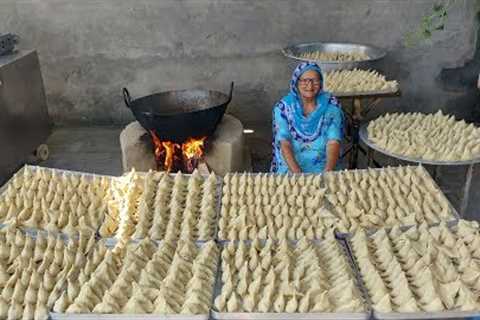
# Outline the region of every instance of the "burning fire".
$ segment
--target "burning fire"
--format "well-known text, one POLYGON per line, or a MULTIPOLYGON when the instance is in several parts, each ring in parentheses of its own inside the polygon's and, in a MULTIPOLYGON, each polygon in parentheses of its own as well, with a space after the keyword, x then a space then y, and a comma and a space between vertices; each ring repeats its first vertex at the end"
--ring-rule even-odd
POLYGON ((154 152, 157 163, 159 165, 163 164, 163 170, 170 172, 174 169, 185 169, 182 171, 192 172, 196 168, 198 160, 201 159, 204 153, 204 148, 206 137, 198 138, 190 138, 182 144, 178 144, 170 141, 163 141, 158 137, 154 131, 150 131, 154 147, 154 152), (179 162, 181 168, 176 168, 179 162))
POLYGON ((187 141, 181 145, 183 155, 188 159, 199 158, 203 157, 203 152, 204 144, 206 137, 204 137, 199 139, 191 138, 187 139, 187 141))

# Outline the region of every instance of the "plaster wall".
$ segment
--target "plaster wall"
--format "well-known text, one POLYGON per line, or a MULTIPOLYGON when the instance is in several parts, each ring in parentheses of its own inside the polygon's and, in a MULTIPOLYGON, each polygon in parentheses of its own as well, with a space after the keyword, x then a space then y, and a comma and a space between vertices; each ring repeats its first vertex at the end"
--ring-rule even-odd
POLYGON ((404 34, 416 28, 424 14, 431 12, 435 0, 166 0, 0 0, 0 32, 13 32, 21 37, 20 48, 36 48, 39 54, 46 88, 50 115, 57 124, 79 123, 90 124, 123 124, 132 120, 132 116, 122 103, 121 88, 127 86, 134 98, 157 91, 195 87, 201 87, 226 91, 230 82, 235 80, 234 98, 228 111, 243 121, 245 127, 261 130, 270 127, 272 104, 286 92, 292 64, 280 54, 280 48, 292 43, 312 41, 348 41, 373 44, 388 49, 388 57, 377 66, 389 77, 400 80, 403 97, 385 102, 376 114, 389 110, 412 110, 433 111, 439 108, 463 118, 471 118, 476 91, 472 91, 479 68, 478 64, 470 68, 460 84, 451 89, 445 85, 449 78, 439 77, 443 69, 461 68, 474 57, 476 42, 476 13, 479 7, 477 0, 455 0, 445 30, 435 33, 431 43, 408 48, 403 45, 404 34))

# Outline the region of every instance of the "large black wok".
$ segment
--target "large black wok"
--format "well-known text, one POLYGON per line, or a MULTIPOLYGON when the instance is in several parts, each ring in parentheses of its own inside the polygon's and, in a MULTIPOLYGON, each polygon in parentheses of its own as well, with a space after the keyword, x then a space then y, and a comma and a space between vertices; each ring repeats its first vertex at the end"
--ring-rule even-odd
POLYGON ((133 100, 132 100, 128 90, 123 87, 123 92, 125 104, 132 112, 141 125, 147 130, 153 130, 161 140, 166 140, 178 143, 183 143, 187 138, 191 137, 198 138, 212 135, 223 116, 227 106, 231 102, 234 84, 232 81, 229 95, 215 91, 192 89, 161 92, 133 100))

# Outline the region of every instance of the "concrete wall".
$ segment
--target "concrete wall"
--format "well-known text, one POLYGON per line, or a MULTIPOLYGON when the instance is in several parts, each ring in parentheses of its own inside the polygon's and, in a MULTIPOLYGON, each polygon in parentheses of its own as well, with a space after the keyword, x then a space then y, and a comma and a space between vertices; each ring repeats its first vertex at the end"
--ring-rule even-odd
POLYGON ((155 91, 193 87, 203 87, 227 91, 228 83, 233 80, 237 85, 229 111, 241 119, 246 126, 269 131, 272 104, 285 93, 290 75, 289 61, 281 55, 280 48, 291 43, 321 40, 328 41, 351 41, 374 44, 389 50, 388 56, 380 66, 390 78, 399 79, 404 97, 387 102, 386 108, 430 111, 442 107, 463 117, 471 117, 473 99, 458 99, 472 93, 474 75, 479 69, 469 71, 461 84, 450 91, 440 77, 443 68, 460 68, 473 57, 475 52, 477 0, 458 0, 450 13, 446 30, 435 34, 432 44, 408 49, 403 46, 403 36, 417 25, 424 14, 429 12, 436 1, 421 0, 164 0, 0 0, 0 32, 12 32, 20 35, 22 48, 37 48, 40 56, 51 115, 56 122, 121 123, 129 121, 132 116, 122 103, 121 88, 126 85, 134 96, 142 96, 155 91))

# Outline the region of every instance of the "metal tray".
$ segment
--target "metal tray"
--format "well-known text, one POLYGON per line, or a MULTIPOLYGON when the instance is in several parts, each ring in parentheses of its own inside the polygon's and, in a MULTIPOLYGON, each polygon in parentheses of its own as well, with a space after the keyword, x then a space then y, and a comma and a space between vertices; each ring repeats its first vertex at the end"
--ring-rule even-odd
POLYGON ((365 303, 366 309, 370 316, 370 319, 373 314, 372 303, 369 296, 365 286, 359 272, 358 267, 355 262, 346 241, 341 239, 337 239, 337 241, 343 250, 343 253, 346 259, 350 266, 352 274, 355 278, 357 286, 363 298, 365 303))
MULTIPOLYGON (((31 228, 25 227, 21 225, 16 226, 16 229, 17 228, 24 232, 24 233, 32 236, 35 237, 39 234, 43 234, 46 236, 49 234, 53 234, 58 237, 68 242, 71 239, 79 239, 79 234, 72 235, 61 232, 55 232, 49 231, 42 229, 31 228)), ((99 233, 94 233, 95 235, 96 241, 103 239, 97 234, 99 233)), ((11 226, 8 224, 0 224, 0 228, 11 226)))
MULTIPOLYGON (((39 233, 46 235, 44 236, 48 236, 48 234, 52 234, 56 237, 63 240, 66 244, 73 238, 61 233, 50 233, 47 231, 35 229, 28 228, 24 228, 20 226, 14 227, 22 232, 22 233, 31 238, 36 239, 39 233)), ((12 226, 5 224, 0 224, 0 230, 8 228, 12 226)))
MULTIPOLYGON (((82 175, 89 179, 91 179, 95 177, 105 177, 111 179, 115 179, 118 177, 107 175, 90 173, 75 171, 60 169, 45 167, 29 165, 25 165, 16 172, 15 175, 22 174, 24 173, 25 169, 29 169, 33 171, 34 172, 40 169, 45 170, 50 170, 56 172, 57 174, 61 174, 65 173, 69 175, 75 175, 82 176, 82 175)), ((7 189, 9 185, 13 180, 13 177, 7 181, 4 185, 0 187, 0 195, 4 193, 7 189)))
POLYGON ((418 158, 414 158, 390 152, 380 147, 368 138, 368 124, 370 123, 366 123, 361 126, 359 133, 360 139, 369 147, 381 153, 393 158, 398 159, 409 162, 439 166, 458 166, 475 164, 480 163, 480 157, 469 160, 448 161, 434 160, 429 160, 418 158))
MULTIPOLYGON (((239 320, 243 319, 260 320, 279 320, 283 319, 308 320, 350 320, 371 319, 371 311, 370 306, 365 298, 363 291, 358 284, 358 278, 357 281, 357 289, 359 289, 360 293, 364 300, 365 306, 365 312, 353 313, 336 313, 332 312, 326 313, 275 313, 271 312, 267 313, 253 312, 234 312, 236 313, 220 312, 215 310, 215 306, 213 303, 211 311, 212 319, 221 320, 239 320)), ((222 286, 221 281, 222 274, 221 265, 221 251, 220 252, 220 261, 218 265, 218 270, 215 284, 214 295, 214 299, 221 294, 221 290, 222 286)), ((351 261, 343 244, 337 241, 343 249, 350 267, 354 267, 349 263, 351 261)), ((230 242, 225 241, 221 243, 221 250, 230 242)), ((248 240, 243 242, 249 244, 253 241, 248 240)), ((298 241, 289 241, 290 243, 294 244, 298 241)), ((236 243, 241 242, 241 240, 233 241, 236 243)), ((352 270, 354 277, 356 271, 352 270)), ((318 244, 320 241, 314 241, 313 242, 318 244)), ((264 239, 260 242, 264 244, 264 239)))
POLYGON ((221 320, 241 320, 245 319, 254 320, 347 320, 370 319, 370 314, 366 313, 362 314, 356 313, 239 313, 221 313, 214 310, 211 311, 212 319, 221 320))
MULTIPOLYGON (((221 205, 223 185, 223 179, 218 176, 215 177, 217 177, 216 188, 216 192, 215 197, 216 195, 215 214, 215 227, 213 233, 213 235, 211 239, 198 239, 194 241, 201 242, 205 242, 218 239, 219 221, 220 217, 221 205)), ((209 175, 207 175, 201 174, 201 175, 205 180, 207 179, 209 175)), ((170 176, 173 177, 175 176, 175 173, 169 173, 170 176)), ((143 239, 141 238, 135 238, 132 240, 137 240, 139 241, 143 239)), ((139 175, 145 175, 145 173, 143 172, 138 172, 139 175)), ((193 174, 182 174, 189 177, 193 174)), ((159 242, 164 240, 153 240, 159 242)), ((114 237, 110 238, 107 239, 117 239, 114 237)))
POLYGON ((219 232, 219 221, 221 217, 222 200, 223 194, 223 180, 222 178, 218 178, 217 187, 216 215, 214 232, 213 239, 217 241, 219 240, 218 234, 219 232))
MULTIPOLYGON (((31 238, 36 239, 39 233, 43 233, 47 234, 49 232, 41 230, 36 230, 28 229, 17 227, 17 228, 27 236, 31 238)), ((65 242, 65 246, 69 246, 68 245, 72 238, 68 237, 64 234, 55 234, 58 238, 63 240, 65 242)), ((6 225, 2 225, 1 224, 0 229, 9 227, 6 225)), ((91 252, 92 251, 88 251, 84 253, 86 256, 90 254, 91 252)), ((51 313, 49 313, 51 319, 51 313)), ((92 249, 94 248, 93 246, 92 249)), ((46 301, 45 304, 46 306, 46 301)))
MULTIPOLYGON (((368 290, 363 282, 363 278, 360 271, 350 242, 349 237, 343 239, 354 267, 360 284, 363 292, 366 296, 368 302, 372 307, 372 315, 374 319, 384 320, 396 320, 409 319, 409 320, 422 319, 470 319, 474 317, 480 317, 480 310, 476 311, 455 311, 433 312, 397 313, 399 312, 386 313, 378 312, 373 309, 373 305, 368 294, 368 290)), ((407 228, 406 229, 410 228, 411 226, 407 228)))
MULTIPOLYGON (((65 173, 69 175, 73 175, 84 176, 88 179, 96 177, 105 177, 114 180, 120 179, 125 176, 115 177, 117 176, 103 175, 83 172, 67 170, 44 167, 28 165, 24 165, 16 174, 22 174, 26 168, 30 169, 34 172, 39 169, 44 169, 51 170, 59 174, 65 173)), ((218 220, 220 216, 221 202, 222 183, 222 179, 217 176, 216 201, 216 209, 215 226, 212 237, 211 239, 201 239, 197 241, 206 241, 213 240, 216 238, 218 231, 218 220)), ((8 181, 4 185, 0 187, 0 195, 4 193, 13 179, 13 177, 8 181)), ((103 226, 103 221, 95 231, 99 238, 99 229, 103 226)), ((33 231, 31 232, 36 232, 36 229, 27 228, 20 225, 23 229, 33 231)), ((67 236, 72 236, 63 233, 60 230, 59 234, 63 234, 67 236)), ((138 172, 139 175, 143 175, 146 173, 138 172)), ((183 174, 186 176, 190 176, 192 174, 183 174)), ((208 177, 208 175, 202 175, 204 178, 208 177)), ((0 223, 0 227, 5 224, 0 223)), ((172 177, 176 174, 170 174, 172 177)), ((112 234, 112 239, 116 239, 113 236, 112 234)), ((40 229, 39 231, 45 231, 40 229)), ((104 239, 110 239, 109 237, 104 239)))
MULTIPOLYGON (((107 175, 103 175, 76 171, 67 170, 44 167, 38 166, 26 165, 19 169, 12 178, 7 181, 4 185, 0 187, 0 195, 7 191, 8 187, 12 182, 15 175, 23 175, 24 171, 28 168, 34 172, 39 169, 46 170, 50 170, 58 174, 64 174, 71 175, 84 176, 88 179, 92 179, 95 177, 101 177, 113 180, 117 177, 107 175)), ((29 228, 25 227, 20 224, 18 227, 24 230, 35 233, 38 232, 43 232, 47 233, 47 231, 43 229, 29 228)), ((74 235, 67 234, 61 231, 55 232, 54 233, 61 235, 65 237, 71 237, 74 235)), ((94 232, 95 232, 98 237, 98 231, 104 222, 102 222, 97 228, 94 232)), ((7 225, 3 223, 0 223, 0 226, 7 225)))
POLYGON ((287 57, 299 62, 306 61, 312 61, 317 63, 321 67, 323 72, 334 70, 349 69, 360 68, 358 69, 372 68, 374 62, 385 57, 386 53, 384 50, 374 46, 361 44, 351 43, 317 42, 312 42, 288 46, 282 49, 282 53, 287 57), (342 52, 346 53, 356 51, 364 52, 368 55, 369 59, 356 61, 339 62, 331 61, 325 61, 311 60, 301 57, 302 54, 306 52, 314 52, 312 51, 327 52, 342 52))
MULTIPOLYGON (((460 218, 458 212, 445 195, 441 190, 438 185, 425 168, 421 164, 418 166, 405 166, 408 167, 412 167, 416 168, 420 167, 428 178, 430 179, 433 185, 441 196, 447 203, 453 216, 451 220, 445 221, 449 227, 455 226, 458 222, 460 218)), ((345 239, 351 236, 351 232, 340 232, 336 230, 335 235, 340 239, 345 239)), ((385 227, 381 228, 366 228, 367 234, 375 233, 379 229, 384 229, 388 231, 393 227, 385 227)), ((358 169, 354 171, 367 172, 365 171, 372 170, 381 171, 386 169, 380 168, 371 168, 367 169, 358 169)), ((400 229, 403 231, 415 225, 399 225, 400 229)), ((340 171, 333 172, 328 173, 336 175, 343 173, 340 171)), ((436 226, 441 223, 435 223, 428 226, 436 226)))
POLYGON ((390 319, 395 320, 408 319, 412 320, 419 319, 472 319, 480 316, 480 311, 474 312, 453 311, 437 312, 427 312, 423 313, 419 312, 415 313, 379 313, 374 311, 374 315, 375 319, 383 320, 384 319, 390 319))
MULTIPOLYGON (((84 314, 76 314, 60 313, 50 312, 50 319, 53 320, 101 320, 112 320, 116 319, 127 320, 139 320, 143 319, 158 320, 182 319, 189 320, 210 320, 210 314, 193 315, 183 314, 98 314, 94 313, 84 314)), ((114 242, 105 240, 105 245, 110 248, 116 246, 114 242)), ((212 306, 215 296, 215 288, 216 282, 214 280, 212 298, 212 306)), ((217 273, 218 273, 221 256, 219 250, 219 255, 217 261, 217 273)), ((202 242, 196 242, 198 247, 201 247, 206 243, 202 242)), ((136 240, 130 240, 130 243, 134 243, 139 242, 136 240)), ((156 242, 157 246, 160 245, 160 242, 156 242)))
MULTIPOLYGON (((250 239, 246 240, 240 240, 222 239, 218 238, 218 232, 216 238, 217 242, 222 243, 227 243, 232 241, 237 242, 242 241, 246 242, 250 242, 254 240, 250 239)), ((334 236, 340 237, 344 233, 340 233, 336 231, 336 227, 334 226, 331 228, 324 232, 332 232, 334 236)), ((331 204, 327 203, 326 208, 332 213, 331 204)), ((323 240, 324 239, 314 238, 309 240, 314 242, 323 240)), ((286 239, 291 242, 296 242, 301 239, 286 239)), ((269 237, 268 240, 277 241, 279 241, 273 239, 269 237)), ((261 239, 257 237, 259 240, 264 241, 268 239, 261 239)), ((219 229, 219 224, 217 220, 217 229, 219 229)))
POLYGON ((353 251, 352 250, 349 242, 345 239, 337 239, 343 249, 347 259, 349 263, 353 273, 356 279, 358 287, 368 307, 370 313, 373 314, 372 302, 368 293, 368 291, 363 281, 359 268, 353 255, 353 251))
POLYGON ((197 315, 175 314, 166 315, 154 314, 68 314, 50 313, 50 319, 53 320, 114 320, 118 319, 125 320, 141 320, 145 319, 150 320, 166 320, 173 319, 200 320, 209 320, 209 315, 197 315))
MULTIPOLYGON (((222 239, 218 236, 219 228, 219 220, 222 216, 222 208, 223 186, 223 178, 222 181, 220 188, 220 196, 218 206, 218 210, 217 223, 216 227, 217 231, 215 235, 215 238, 220 242, 228 242, 232 241, 232 240, 226 239, 222 239)), ((281 174, 268 172, 262 173, 251 173, 247 172, 245 173, 247 176, 251 176, 255 177, 259 175, 276 176, 280 175, 295 176, 302 176, 318 175, 323 176, 323 173, 291 173, 281 174)), ((332 207, 331 206, 327 201, 326 205, 331 212, 332 207)), ((322 178, 322 186, 325 187, 325 186, 322 178)), ((316 238, 315 237, 314 241, 321 240, 316 238)), ((248 242, 253 240, 242 240, 248 242)), ((241 240, 234 240, 235 241, 243 241, 241 240)), ((267 240, 265 239, 260 239, 263 240, 267 240)), ((294 240, 289 240, 292 241, 296 241, 294 240)), ((244 173, 240 173, 238 174, 242 174, 244 173)))
POLYGON ((331 94, 336 97, 338 98, 359 97, 380 96, 399 96, 400 94, 400 89, 398 86, 396 90, 387 90, 365 91, 360 91, 342 92, 338 92, 332 91, 331 94))

